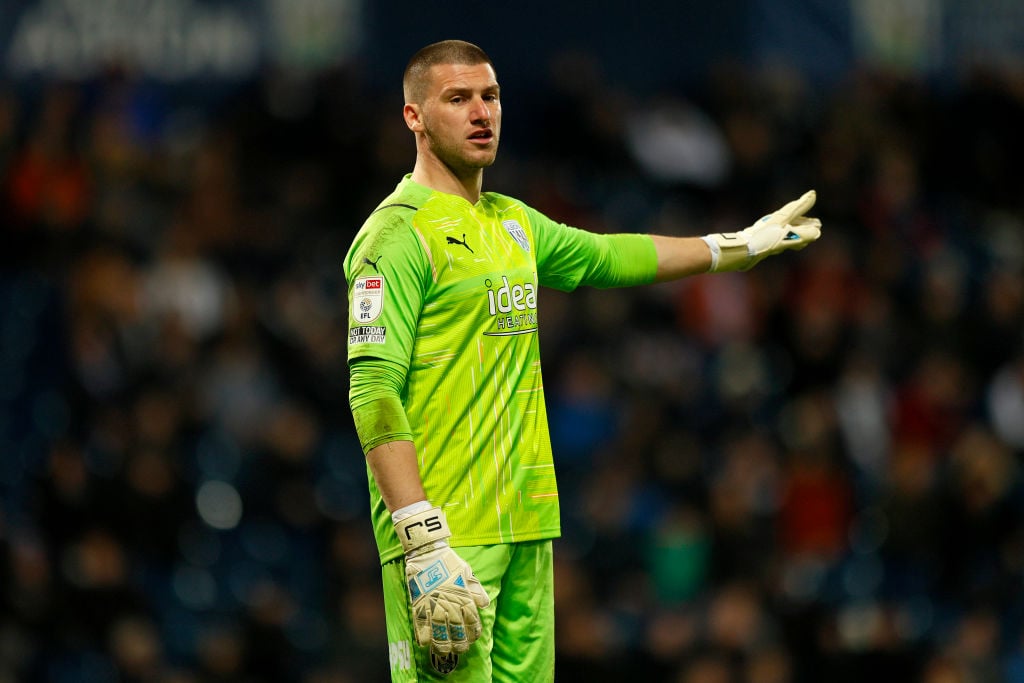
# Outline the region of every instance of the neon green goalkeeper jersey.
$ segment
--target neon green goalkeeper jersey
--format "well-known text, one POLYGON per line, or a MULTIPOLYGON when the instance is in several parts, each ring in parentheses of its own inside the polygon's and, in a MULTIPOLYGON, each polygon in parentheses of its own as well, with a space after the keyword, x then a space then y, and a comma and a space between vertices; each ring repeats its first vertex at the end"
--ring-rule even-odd
MULTIPOLYGON (((580 284, 611 285, 604 263, 610 250, 604 237, 559 224, 515 199, 485 192, 474 206, 462 197, 431 190, 406 177, 369 217, 354 240, 344 264, 349 290, 349 363, 364 356, 395 361, 408 369, 401 397, 410 424, 424 488, 430 501, 444 509, 452 532, 451 545, 484 545, 558 537, 560 530, 558 496, 545 407, 538 338, 538 286, 543 285, 570 292, 580 284)), ((368 472, 374 530, 382 563, 402 555, 391 519, 373 477, 368 472)), ((642 281, 653 280, 656 258, 650 237, 633 234, 627 244, 643 267, 642 281)))

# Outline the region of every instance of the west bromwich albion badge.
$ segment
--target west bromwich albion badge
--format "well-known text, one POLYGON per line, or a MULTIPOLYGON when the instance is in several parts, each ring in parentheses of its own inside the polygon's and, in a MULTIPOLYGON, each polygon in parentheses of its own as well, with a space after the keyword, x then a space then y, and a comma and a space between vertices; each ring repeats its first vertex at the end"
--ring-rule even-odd
POLYGON ((525 231, 517 221, 513 219, 509 219, 501 222, 508 232, 524 251, 528 253, 530 252, 530 245, 525 231))

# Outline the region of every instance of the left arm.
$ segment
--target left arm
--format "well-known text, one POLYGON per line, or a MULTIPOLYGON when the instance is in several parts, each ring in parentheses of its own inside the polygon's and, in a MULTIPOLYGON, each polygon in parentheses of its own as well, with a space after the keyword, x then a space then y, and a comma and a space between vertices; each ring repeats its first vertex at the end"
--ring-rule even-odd
POLYGON ((704 273, 748 270, 766 257, 788 250, 801 249, 820 237, 820 220, 804 215, 815 203, 816 196, 813 190, 738 232, 713 233, 700 237, 672 237, 655 235, 623 234, 598 235, 552 222, 541 214, 532 212, 539 233, 537 262, 541 285, 570 292, 578 286, 619 287, 668 281, 704 273))

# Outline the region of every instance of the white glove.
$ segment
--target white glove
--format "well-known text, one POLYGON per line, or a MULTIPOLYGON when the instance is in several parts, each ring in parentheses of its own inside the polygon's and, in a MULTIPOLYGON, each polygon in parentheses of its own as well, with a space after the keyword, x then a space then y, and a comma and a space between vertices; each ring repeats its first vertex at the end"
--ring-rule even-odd
POLYGON ((490 599, 470 567, 449 545, 446 539, 452 536, 441 508, 434 507, 393 522, 405 552, 407 584, 414 628, 419 646, 430 646, 432 654, 465 653, 482 632, 479 610, 490 605, 490 599))
POLYGON ((811 189, 798 199, 790 202, 775 212, 763 217, 753 225, 739 232, 709 234, 702 238, 711 249, 712 263, 709 272, 748 270, 767 256, 786 250, 800 250, 820 237, 821 222, 817 219, 803 216, 816 202, 816 193, 811 189))

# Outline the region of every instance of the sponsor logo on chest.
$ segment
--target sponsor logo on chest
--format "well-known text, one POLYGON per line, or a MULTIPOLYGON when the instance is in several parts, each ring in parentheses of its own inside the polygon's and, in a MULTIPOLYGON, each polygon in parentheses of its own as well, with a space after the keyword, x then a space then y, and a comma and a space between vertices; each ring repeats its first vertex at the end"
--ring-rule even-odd
POLYGON ((483 333, 488 336, 505 336, 535 332, 538 326, 536 287, 532 282, 512 283, 507 276, 502 275, 499 283, 487 279, 484 283, 487 289, 488 312, 495 324, 492 331, 483 333))

